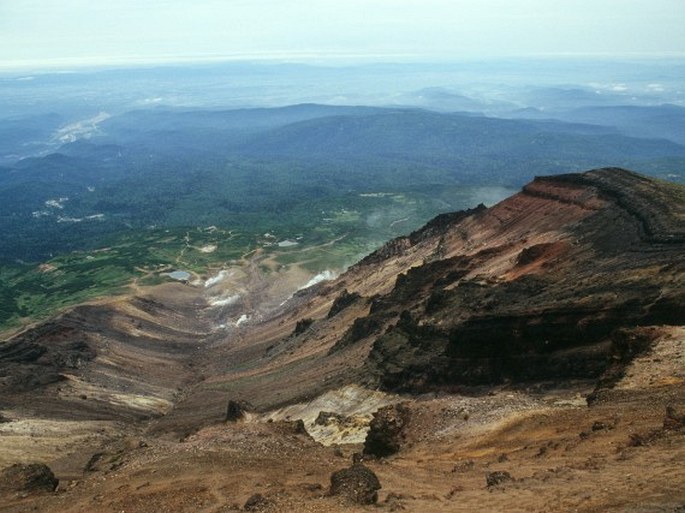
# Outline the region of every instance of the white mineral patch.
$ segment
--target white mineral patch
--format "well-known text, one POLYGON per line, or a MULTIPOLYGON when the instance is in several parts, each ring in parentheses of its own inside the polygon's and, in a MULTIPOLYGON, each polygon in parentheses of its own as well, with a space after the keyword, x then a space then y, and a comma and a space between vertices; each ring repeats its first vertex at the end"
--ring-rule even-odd
POLYGON ((211 306, 225 306, 229 305, 234 304, 242 297, 238 294, 237 294, 224 298, 217 298, 208 300, 211 306))
POLYGON ((338 276, 336 273, 330 270, 326 270, 316 275, 312 278, 303 286, 298 290, 302 290, 315 285, 324 281, 329 281, 334 279, 338 276))
POLYGON ((349 385, 340 389, 329 391, 307 403, 294 404, 261 416, 260 421, 291 419, 302 419, 308 432, 315 440, 324 445, 356 443, 364 443, 369 423, 373 415, 379 408, 399 401, 400 397, 368 389, 355 385, 349 385), (349 418, 351 422, 344 426, 340 426, 334 423, 326 426, 315 425, 315 421, 321 411, 333 412, 349 418))
POLYGON ((206 280, 204 284, 205 288, 209 288, 219 283, 225 279, 229 276, 229 271, 225 270, 222 270, 216 275, 206 280))

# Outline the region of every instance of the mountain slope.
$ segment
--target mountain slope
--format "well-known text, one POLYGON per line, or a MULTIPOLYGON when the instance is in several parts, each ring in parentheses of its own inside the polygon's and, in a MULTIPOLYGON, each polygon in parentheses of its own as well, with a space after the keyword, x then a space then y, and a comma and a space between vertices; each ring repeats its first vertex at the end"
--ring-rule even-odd
POLYGON ((390 390, 419 392, 485 384, 571 380, 596 381, 607 369, 615 353, 622 351, 621 330, 652 324, 682 324, 685 298, 685 279, 683 223, 685 209, 682 186, 660 182, 620 169, 604 169, 582 174, 537 179, 519 193, 493 207, 440 216, 418 231, 390 242, 335 280, 298 295, 270 320, 240 331, 240 338, 219 349, 222 358, 212 358, 210 381, 194 390, 198 397, 179 407, 161 423, 170 426, 220 419, 226 389, 264 409, 313 396, 324 390, 353 382, 390 390), (304 331, 295 332, 295 323, 304 319, 313 320, 304 331), (330 308, 349 295, 345 308, 330 308), (204 404, 201 414, 193 405, 204 404))
POLYGON ((83 306, 15 336, 0 345, 2 415, 11 422, 0 423, 0 460, 5 464, 28 458, 48 462, 64 482, 57 495, 8 494, 0 511, 17 512, 33 508, 44 512, 108 511, 236 511, 259 491, 266 511, 368 511, 327 495, 328 477, 362 446, 373 413, 387 404, 386 418, 403 417, 398 428, 375 428, 397 434, 397 455, 364 462, 380 476, 382 506, 392 511, 471 511, 485 505, 492 511, 677 511, 683 503, 681 458, 685 453, 683 318, 685 310, 685 190, 680 186, 612 168, 533 180, 519 193, 492 207, 441 215, 410 235, 393 240, 334 279, 295 293, 285 303, 268 283, 281 275, 264 273, 265 256, 255 253, 246 265, 241 302, 223 311, 207 307, 205 287, 174 285, 151 288, 133 297, 83 306), (247 407, 246 416, 238 423, 225 423, 227 400, 247 407), (514 477, 499 485, 486 484, 485 473, 507 471, 514 477))

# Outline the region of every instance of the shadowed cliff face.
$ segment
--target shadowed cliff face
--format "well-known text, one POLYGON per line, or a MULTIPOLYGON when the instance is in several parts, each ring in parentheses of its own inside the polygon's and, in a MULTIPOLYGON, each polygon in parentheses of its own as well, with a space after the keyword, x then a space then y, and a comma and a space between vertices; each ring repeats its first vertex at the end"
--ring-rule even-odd
POLYGON ((365 369, 368 380, 397 391, 418 391, 458 385, 490 384, 510 380, 519 382, 570 379, 596 379, 606 370, 612 348, 611 336, 617 329, 660 324, 681 325, 685 319, 685 201, 685 191, 678 185, 660 183, 620 169, 604 169, 581 174, 536 179, 517 195, 489 209, 477 209, 441 224, 426 237, 409 237, 389 244, 351 270, 347 280, 354 280, 353 273, 370 274, 370 265, 380 274, 384 266, 392 267, 397 255, 420 254, 423 261, 400 272, 389 292, 373 299, 368 316, 357 320, 331 351, 342 351, 361 340, 373 341, 365 369), (400 253, 391 249, 402 246, 400 253))

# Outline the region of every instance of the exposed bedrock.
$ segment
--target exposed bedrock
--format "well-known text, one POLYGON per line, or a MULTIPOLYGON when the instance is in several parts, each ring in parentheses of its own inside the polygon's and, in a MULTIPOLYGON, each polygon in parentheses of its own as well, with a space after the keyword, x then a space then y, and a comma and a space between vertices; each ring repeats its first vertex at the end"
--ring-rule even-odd
POLYGON ((444 250, 448 258, 427 261, 399 275, 391 292, 374 300, 368 316, 357 320, 336 346, 339 350, 359 340, 372 338, 373 344, 366 366, 368 379, 390 390, 415 392, 449 386, 573 379, 597 379, 615 363, 622 341, 620 330, 652 325, 681 325, 685 320, 685 284, 684 192, 682 186, 657 182, 623 170, 611 169, 535 180, 518 195, 468 221, 471 225, 447 224, 440 240, 449 240, 455 232, 470 232, 470 237, 479 237, 478 229, 489 230, 489 240, 470 253, 444 250), (501 242, 504 237, 491 227, 499 222, 501 231, 516 229, 522 215, 530 226, 527 240, 501 242), (536 233, 551 214, 557 217, 558 228, 536 233), (550 209, 549 202, 556 211, 536 220, 529 217, 531 211, 550 209))

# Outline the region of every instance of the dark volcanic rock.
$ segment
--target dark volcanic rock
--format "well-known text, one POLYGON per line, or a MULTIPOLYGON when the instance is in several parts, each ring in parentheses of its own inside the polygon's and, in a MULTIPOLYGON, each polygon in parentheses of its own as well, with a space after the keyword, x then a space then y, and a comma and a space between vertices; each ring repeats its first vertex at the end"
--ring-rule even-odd
POLYGON ((486 475, 486 483, 488 488, 495 487, 507 482, 513 481, 513 478, 508 471, 496 471, 492 472, 488 472, 486 475))
POLYGON ((369 429, 364 445, 364 454, 380 457, 386 457, 399 451, 403 442, 403 431, 409 420, 410 413, 408 408, 402 404, 385 406, 378 410, 374 415, 371 421, 369 429))
POLYGON ((370 316, 366 317, 357 318, 349 329, 345 333, 340 340, 337 341, 330 350, 330 353, 334 353, 353 344, 358 341, 377 332, 382 326, 382 321, 375 317, 370 316))
POLYGON ((302 319, 297 321, 295 328, 293 332, 293 336, 297 336, 307 331, 311 327, 314 322, 314 320, 310 318, 305 318, 307 319, 302 319))
POLYGON ((333 303, 327 315, 329 319, 333 317, 346 308, 353 304, 356 300, 360 298, 359 294, 355 292, 349 293, 347 289, 344 289, 336 298, 333 303))
POLYGON ((356 504, 366 505, 376 503, 378 499, 377 491, 381 488, 380 482, 374 472, 362 464, 358 463, 351 466, 351 467, 334 472, 331 476, 331 480, 330 495, 336 496, 340 496, 356 504))
POLYGON ((261 494, 258 493, 253 495, 248 499, 243 507, 243 511, 252 511, 256 512, 268 510, 273 504, 269 499, 265 497, 261 494))
POLYGON ((243 419, 247 413, 253 410, 252 406, 249 402, 240 400, 229 400, 227 406, 226 412, 225 421, 230 422, 237 422, 243 419))
POLYGON ((539 178, 525 187, 522 192, 489 209, 432 224, 416 236, 402 239, 407 246, 398 249, 398 241, 358 265, 382 265, 383 258, 396 258, 396 254, 411 252, 418 240, 431 249, 422 262, 398 275, 393 290, 374 299, 369 315, 357 319, 332 350, 346 347, 368 337, 374 340, 364 372, 369 382, 397 392, 420 392, 463 385, 601 378, 608 387, 619 378, 627 363, 650 346, 653 339, 638 326, 681 325, 685 322, 685 287, 673 284, 685 284, 685 222, 685 189, 680 185, 660 182, 621 169, 604 169, 578 174, 539 178))
POLYGON ((15 464, 3 470, 0 476, 0 492, 27 492, 31 493, 46 492, 53 492, 57 487, 59 482, 51 470, 47 465, 38 463, 30 464, 15 464))

